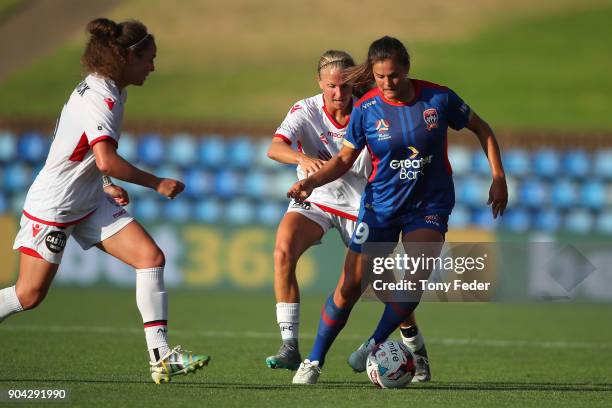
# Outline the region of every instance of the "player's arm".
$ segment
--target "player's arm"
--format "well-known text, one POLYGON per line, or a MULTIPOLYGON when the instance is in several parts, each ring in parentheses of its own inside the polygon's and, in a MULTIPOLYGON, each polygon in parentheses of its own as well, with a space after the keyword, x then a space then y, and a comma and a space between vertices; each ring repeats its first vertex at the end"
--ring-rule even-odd
POLYGON ((106 175, 102 175, 102 183, 104 192, 113 199, 118 205, 123 206, 128 205, 130 201, 128 192, 120 186, 114 184, 111 178, 106 175))
POLYGON ((159 193, 169 198, 173 198, 184 190, 184 183, 172 179, 160 178, 152 174, 139 169, 132 165, 116 153, 116 147, 111 143, 103 141, 96 143, 93 147, 93 151, 98 169, 105 175, 111 177, 131 183, 154 189, 159 193))
POLYGON ((347 172, 353 165, 360 153, 360 150, 355 149, 345 144, 340 152, 325 163, 320 170, 306 178, 295 183, 288 192, 287 196, 294 199, 299 202, 305 200, 312 192, 316 188, 326 184, 339 178, 347 172))
POLYGON ((325 161, 317 158, 312 158, 302 153, 291 148, 284 140, 279 137, 273 137, 272 141, 269 147, 267 155, 271 159, 286 164, 297 164, 308 174, 314 173, 324 166, 325 161))
POLYGON ((492 129, 489 124, 472 111, 467 126, 471 131, 475 133, 488 159, 493 181, 490 188, 489 197, 487 204, 491 204, 494 218, 498 215, 502 216, 508 201, 508 194, 505 174, 502 163, 500 149, 492 129))

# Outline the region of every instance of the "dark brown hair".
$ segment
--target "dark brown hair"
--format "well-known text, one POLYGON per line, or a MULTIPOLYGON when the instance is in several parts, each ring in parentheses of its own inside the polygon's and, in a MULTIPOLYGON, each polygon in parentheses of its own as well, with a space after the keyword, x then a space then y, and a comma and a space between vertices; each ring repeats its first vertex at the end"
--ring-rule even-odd
POLYGON ((357 94, 363 94, 371 85, 373 81, 373 75, 372 68, 373 64, 387 59, 391 59, 409 69, 410 63, 410 57, 408 52, 404 45, 397 39, 389 36, 385 36, 376 40, 370 45, 367 58, 365 62, 354 67, 348 68, 344 71, 346 81, 353 84, 357 94))
POLYGON ((87 72, 92 73, 97 73, 103 76, 115 79, 119 78, 127 60, 127 56, 130 51, 139 56, 154 43, 154 37, 148 31, 145 25, 135 19, 119 23, 105 18, 99 18, 89 22, 85 30, 91 35, 81 60, 87 72))

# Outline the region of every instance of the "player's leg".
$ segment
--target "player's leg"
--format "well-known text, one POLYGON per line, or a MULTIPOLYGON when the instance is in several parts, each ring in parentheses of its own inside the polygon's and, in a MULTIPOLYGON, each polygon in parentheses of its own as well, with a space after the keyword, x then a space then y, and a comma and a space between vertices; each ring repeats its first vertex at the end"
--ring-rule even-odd
POLYGON ((276 355, 266 357, 266 365, 271 368, 284 368, 292 370, 297 369, 301 361, 298 343, 298 336, 300 308, 299 288, 296 275, 296 269, 297 263, 302 254, 310 247, 321 240, 328 223, 323 213, 315 209, 296 208, 291 211, 286 213, 278 227, 274 252, 274 285, 276 300, 276 315, 281 335, 282 343, 276 355))
POLYGON ((18 278, 14 286, 6 288, 0 290, 0 322, 10 315, 33 308, 40 304, 46 295, 59 266, 58 264, 53 264, 39 257, 21 253, 20 257, 18 278))
POLYGON ((402 341, 413 353, 416 359, 416 368, 415 375, 412 381, 415 382, 427 382, 431 380, 431 374, 429 360, 424 337, 416 322, 415 314, 414 312, 409 315, 405 321, 400 324, 400 330, 402 341))

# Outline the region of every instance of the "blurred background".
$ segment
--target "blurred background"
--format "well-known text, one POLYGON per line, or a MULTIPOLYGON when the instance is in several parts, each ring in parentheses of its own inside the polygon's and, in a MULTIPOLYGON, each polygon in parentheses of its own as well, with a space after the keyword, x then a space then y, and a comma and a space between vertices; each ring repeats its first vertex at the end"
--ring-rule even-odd
MULTIPOLYGON (((488 163, 474 137, 464 132, 449 132, 449 158, 453 167, 457 204, 450 218, 449 240, 465 242, 541 242, 594 243, 598 259, 581 251, 598 269, 566 296, 599 301, 612 301, 612 249, 612 201, 612 52, 612 1, 594 0, 520 0, 394 1, 274 1, 119 0, 105 1, 46 0, 0 0, 0 255, 8 267, 0 269, 0 287, 15 281, 18 256, 11 249, 27 189, 44 163, 56 117, 69 94, 84 75, 79 61, 86 39, 83 28, 90 19, 103 15, 119 21, 135 17, 145 23, 158 41, 156 71, 141 88, 130 87, 119 153, 131 162, 158 175, 184 180, 187 187, 180 199, 169 201, 141 187, 123 184, 133 198, 128 210, 150 229, 167 256, 167 282, 171 286, 214 289, 271 290, 273 271, 272 257, 275 229, 287 206, 285 192, 295 178, 295 169, 269 160, 265 155, 272 136, 293 102, 320 92, 315 81, 317 58, 328 48, 347 50, 361 63, 372 40, 388 33, 407 44, 412 58, 411 76, 450 86, 496 130, 503 152, 510 193, 509 209, 502 219, 494 221, 486 204, 490 182, 488 163)), ((94 250, 83 253, 71 239, 56 283, 62 285, 134 285, 130 269, 94 250)), ((334 285, 345 251, 336 232, 329 233, 323 244, 305 253, 297 272, 304 291, 327 292, 334 285)), ((510 297, 546 298, 548 288, 535 278, 543 271, 528 267, 505 267, 500 260, 499 272, 510 277, 510 297)))

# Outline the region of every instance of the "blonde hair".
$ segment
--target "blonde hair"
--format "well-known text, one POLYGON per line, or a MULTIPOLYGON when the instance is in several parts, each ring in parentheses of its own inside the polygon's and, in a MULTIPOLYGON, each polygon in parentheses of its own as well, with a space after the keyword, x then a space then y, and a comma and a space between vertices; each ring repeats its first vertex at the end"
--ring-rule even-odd
POLYGON ((317 69, 317 72, 320 77, 322 70, 328 68, 339 68, 343 70, 356 65, 353 59, 346 51, 332 50, 328 50, 320 57, 317 69))

